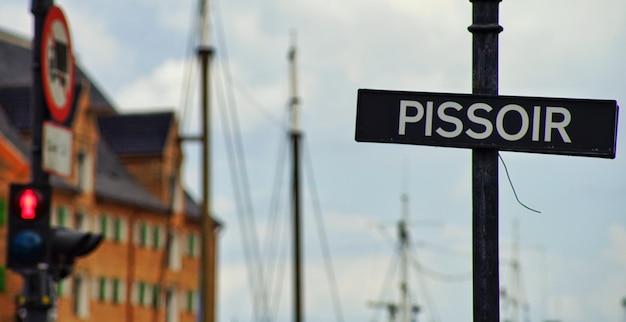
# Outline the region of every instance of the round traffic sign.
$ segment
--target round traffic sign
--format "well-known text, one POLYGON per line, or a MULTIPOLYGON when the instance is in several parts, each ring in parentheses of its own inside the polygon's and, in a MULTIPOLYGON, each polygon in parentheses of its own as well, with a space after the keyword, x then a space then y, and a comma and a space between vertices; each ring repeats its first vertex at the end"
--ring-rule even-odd
POLYGON ((74 81, 75 77, 74 60, 72 52, 72 46, 69 28, 65 17, 61 9, 56 6, 52 6, 48 12, 43 27, 41 45, 41 56, 42 78, 44 94, 48 108, 53 120, 60 123, 65 122, 70 114, 74 97, 74 81))

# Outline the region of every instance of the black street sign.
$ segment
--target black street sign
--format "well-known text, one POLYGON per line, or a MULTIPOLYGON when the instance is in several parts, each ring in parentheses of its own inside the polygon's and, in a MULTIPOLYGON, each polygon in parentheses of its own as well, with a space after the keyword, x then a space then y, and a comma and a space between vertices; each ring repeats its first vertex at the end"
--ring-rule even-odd
POLYGON ((356 130, 355 141, 469 148, 484 148, 513 151, 609 158, 615 158, 618 112, 617 102, 613 100, 570 99, 435 93, 373 90, 367 89, 359 89, 357 103, 356 130))

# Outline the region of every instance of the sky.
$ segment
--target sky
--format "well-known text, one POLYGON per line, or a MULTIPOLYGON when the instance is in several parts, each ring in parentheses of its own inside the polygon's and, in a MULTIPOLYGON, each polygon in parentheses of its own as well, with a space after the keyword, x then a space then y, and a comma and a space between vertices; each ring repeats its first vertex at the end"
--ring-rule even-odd
MULTIPOLYGON (((212 157, 214 213, 225 225, 220 237, 218 321, 252 321, 254 309, 239 220, 220 113, 224 113, 225 97, 235 98, 258 238, 254 243, 264 252, 271 247, 279 248, 283 293, 270 299, 277 321, 292 321, 290 244, 287 214, 270 214, 277 163, 288 167, 285 150, 288 128, 285 123, 289 93, 287 53, 295 32, 298 52, 298 89, 301 102, 301 124, 306 157, 304 208, 304 313, 306 321, 338 321, 320 240, 328 242, 343 321, 387 321, 386 312, 369 307, 368 302, 398 302, 398 275, 388 278, 388 268, 395 259, 395 225, 403 213, 402 194, 407 194, 412 246, 409 285, 413 299, 421 308, 417 321, 472 321, 471 249, 472 233, 471 151, 466 149, 354 142, 357 90, 361 88, 450 93, 471 93, 471 3, 467 1, 437 0, 252 1, 248 0, 211 1, 211 34, 215 51, 215 113, 212 157), (319 234, 319 218, 323 218, 325 234, 319 234), (283 241, 279 246, 272 244, 275 238, 283 241), (279 226, 269 218, 281 218, 279 226)), ((626 197, 626 160, 623 134, 618 130, 616 159, 500 152, 520 200, 539 214, 518 204, 501 162, 499 177, 500 288, 526 302, 524 318, 530 321, 624 321, 626 314, 621 300, 626 298, 626 197), (519 275, 511 274, 514 261, 519 261, 519 275)), ((538 0, 515 1, 505 0, 500 4, 499 91, 501 95, 601 99, 626 102, 623 77, 626 73, 626 1, 538 0)), ((185 67, 195 45, 188 40, 197 4, 191 0, 136 0, 95 2, 68 0, 55 2, 63 8, 70 24, 77 60, 122 112, 181 110, 181 105, 194 105, 195 91, 189 104, 184 98, 185 67)), ((4 0, 0 6, 0 28, 28 37, 33 33, 28 1, 4 0)), ((197 146, 186 146, 185 186, 198 197, 200 168, 197 146)), ((501 300, 501 315, 504 320, 514 311, 506 298, 501 300)), ((192 120, 182 126, 188 134, 198 129, 192 120)))

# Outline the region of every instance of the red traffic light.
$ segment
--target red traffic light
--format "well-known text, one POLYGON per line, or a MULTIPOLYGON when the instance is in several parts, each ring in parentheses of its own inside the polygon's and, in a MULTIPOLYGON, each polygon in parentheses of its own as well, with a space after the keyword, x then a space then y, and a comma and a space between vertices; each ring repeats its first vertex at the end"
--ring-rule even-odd
POLYGON ((8 224, 8 242, 6 256, 6 266, 17 272, 36 268, 41 263, 49 263, 51 246, 50 214, 51 188, 49 184, 10 184, 10 198, 8 224))
POLYGON ((20 214, 22 219, 34 219, 36 216, 36 210, 39 203, 38 197, 35 192, 31 189, 25 189, 19 197, 19 202, 21 210, 20 214))

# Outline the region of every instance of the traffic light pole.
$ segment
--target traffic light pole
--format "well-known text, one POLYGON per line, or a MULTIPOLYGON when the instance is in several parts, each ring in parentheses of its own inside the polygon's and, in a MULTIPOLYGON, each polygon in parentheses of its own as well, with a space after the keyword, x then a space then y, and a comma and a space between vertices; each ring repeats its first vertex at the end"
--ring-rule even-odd
POLYGON ((43 149, 43 122, 48 112, 44 95, 43 90, 42 68, 41 63, 42 58, 41 53, 43 27, 47 13, 53 4, 53 0, 32 0, 31 7, 31 11, 34 16, 34 35, 32 45, 32 66, 31 105, 31 132, 32 136, 31 159, 31 180, 33 184, 49 184, 49 175, 43 171, 42 163, 43 149))
MULTIPOLYGON (((53 0, 31 0, 31 11, 34 17, 34 35, 32 45, 32 74, 31 97, 31 133, 32 137, 31 150, 31 184, 49 185, 49 175, 42 169, 43 143, 43 122, 48 112, 43 91, 43 82, 41 70, 41 52, 43 27, 47 13, 53 4, 53 0)), ((48 271, 48 267, 37 267, 33 270, 29 270, 23 273, 23 283, 22 294, 19 298, 18 316, 21 320, 29 322, 47 322, 49 310, 54 300, 52 289, 52 279, 48 271)))

